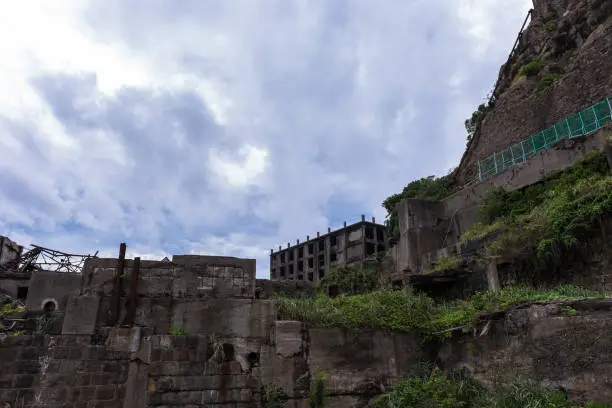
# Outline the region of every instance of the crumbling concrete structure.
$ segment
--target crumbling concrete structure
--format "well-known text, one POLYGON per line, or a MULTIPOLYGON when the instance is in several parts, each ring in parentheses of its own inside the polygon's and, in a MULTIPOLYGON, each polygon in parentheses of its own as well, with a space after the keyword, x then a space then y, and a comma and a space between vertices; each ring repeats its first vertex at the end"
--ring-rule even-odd
POLYGON ((333 268, 348 265, 357 265, 361 267, 369 260, 376 259, 376 254, 386 250, 387 235, 386 226, 375 223, 375 217, 369 223, 363 214, 361 221, 347 226, 345 221, 343 228, 335 231, 328 230, 328 234, 320 235, 318 231, 316 238, 312 239, 307 235, 306 242, 300 243, 299 239, 293 247, 288 242, 286 250, 279 247, 278 252, 270 251, 270 279, 282 281, 287 280, 306 280, 310 282, 318 282, 333 268))

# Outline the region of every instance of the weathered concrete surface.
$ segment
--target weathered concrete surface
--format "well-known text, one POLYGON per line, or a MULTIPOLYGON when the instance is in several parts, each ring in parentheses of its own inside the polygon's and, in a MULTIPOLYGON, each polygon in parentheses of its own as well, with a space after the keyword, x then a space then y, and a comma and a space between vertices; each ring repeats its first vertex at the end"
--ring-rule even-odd
POLYGON ((440 351, 438 357, 446 367, 465 370, 484 385, 491 387, 496 383, 509 384, 521 378, 536 380, 550 387, 563 387, 574 400, 605 402, 612 400, 612 383, 610 375, 612 371, 612 299, 532 305, 509 312, 504 320, 496 322, 488 335, 481 337, 461 336, 447 343, 440 351))
POLYGON ((315 294, 315 288, 313 282, 296 280, 292 281, 277 281, 265 279, 257 279, 256 282, 255 297, 261 299, 267 299, 274 295, 280 295, 297 298, 310 297, 315 294))
POLYGON ((42 310, 47 302, 52 301, 57 304, 57 310, 63 312, 66 308, 69 296, 80 292, 81 284, 81 274, 40 271, 34 271, 29 284, 29 288, 26 305, 27 309, 33 311, 38 311, 42 310))

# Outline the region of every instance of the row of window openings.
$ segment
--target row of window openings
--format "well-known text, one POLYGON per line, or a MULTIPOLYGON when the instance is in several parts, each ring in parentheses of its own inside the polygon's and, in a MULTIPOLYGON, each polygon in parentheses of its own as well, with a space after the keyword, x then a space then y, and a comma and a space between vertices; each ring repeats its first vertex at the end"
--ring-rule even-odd
MULTIPOLYGON (((366 228, 366 239, 374 239, 374 232, 373 228, 366 228)), ((380 242, 384 240, 384 233, 382 229, 377 229, 377 238, 380 242)), ((333 247, 337 246, 337 236, 330 236, 330 247, 333 247)), ((325 241, 321 239, 318 243, 318 251, 325 251, 325 241)), ((298 247, 298 258, 303 258, 304 254, 304 247, 298 247)), ((314 251, 314 244, 308 244, 308 253, 313 255, 314 251)), ((294 251, 288 251, 288 260, 293 262, 294 256, 294 251)), ((280 254, 281 258, 281 263, 285 263, 285 251, 280 254)))
MULTIPOLYGON (((384 251, 384 245, 380 244, 366 243, 366 257, 375 254, 376 250, 380 251, 384 251)), ((330 262, 337 262, 337 252, 330 252, 330 262)), ((324 254, 319 254, 318 260, 321 267, 324 263, 324 254)), ((312 258, 308 258, 308 267, 311 268, 314 266, 314 262, 312 258)), ((292 262, 294 259, 290 251, 289 258, 289 262, 292 262)), ((285 263, 284 255, 285 254, 281 254, 281 263, 285 263)), ((297 265, 303 264, 303 260, 299 260, 297 265)), ((302 258, 302 254, 298 253, 298 259, 302 258)))
MULTIPOLYGON (((280 267, 280 279, 282 279, 286 277, 284 267, 280 267)), ((312 282, 314 281, 314 273, 310 271, 307 275, 308 280, 312 282)), ((317 272, 319 279, 323 278, 325 273, 323 269, 319 269, 317 272)), ((297 280, 302 280, 304 279, 304 275, 300 273, 298 273, 297 278, 297 280)), ((276 274, 274 270, 272 274, 272 279, 276 278, 276 274)), ((293 273, 291 267, 289 273, 290 277, 293 273)))

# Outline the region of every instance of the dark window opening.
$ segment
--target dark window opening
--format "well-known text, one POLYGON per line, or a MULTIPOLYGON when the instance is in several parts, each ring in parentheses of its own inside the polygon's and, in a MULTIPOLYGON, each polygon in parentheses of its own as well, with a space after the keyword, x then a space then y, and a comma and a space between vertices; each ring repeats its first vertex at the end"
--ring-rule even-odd
POLYGON ((271 279, 276 279, 277 277, 277 272, 274 268, 271 272, 271 279))
POLYGON ((288 258, 290 262, 293 261, 294 257, 294 251, 292 250, 289 251, 289 256, 288 258))
POLYGON ((319 240, 318 247, 319 251, 323 251, 325 248, 325 244, 324 240, 320 239, 322 240, 319 240))
POLYGON ((262 288, 258 287, 255 290, 255 299, 260 299, 262 290, 262 288))
POLYGON ((336 246, 337 244, 337 236, 331 236, 330 239, 330 246, 336 246))
POLYGON ((337 260, 337 254, 334 252, 330 254, 330 262, 336 262, 337 260))
POLYGON ((223 357, 224 362, 229 362, 234 360, 235 353, 233 345, 228 343, 225 343, 222 345, 223 357))
POLYGON ((294 274, 293 265, 289 265, 288 268, 288 272, 289 276, 292 276, 294 274))
POLYGON ((303 269, 304 264, 303 261, 298 261, 298 272, 302 272, 304 268, 303 269))
POLYGON ((285 261, 285 255, 284 251, 281 255, 281 263, 284 263, 285 261))
POLYGON ((370 243, 367 243, 366 246, 366 256, 369 256, 374 254, 375 252, 375 245, 370 243))
POLYGON ((311 271, 309 274, 308 272, 308 281, 313 282, 314 280, 314 275, 311 271))
POLYGON ((313 268, 314 266, 314 260, 313 258, 309 258, 308 261, 308 268, 313 268))
POLYGON ((385 250, 385 246, 382 244, 378 244, 377 247, 377 252, 384 252, 385 250))
POLYGON ((318 262, 319 267, 320 267, 325 265, 325 261, 323 256, 320 256, 318 262))
POLYGON ((49 301, 45 303, 43 309, 45 313, 49 314, 55 312, 56 308, 56 306, 54 302, 53 301, 49 301))
POLYGON ((339 286, 334 284, 335 285, 330 285, 328 289, 328 296, 332 298, 334 298, 338 296, 340 292, 339 290, 339 286))
POLYGON ((369 239, 373 239, 374 237, 374 232, 372 227, 368 226, 365 230, 366 238, 369 239))
POLYGON ((22 300, 26 300, 28 293, 28 287, 17 287, 17 299, 22 300))
POLYGON ((309 254, 313 254, 314 252, 314 244, 309 244, 308 247, 308 252, 309 254))
POLYGON ((304 249, 303 247, 299 247, 298 250, 298 258, 302 258, 304 253, 304 249))
POLYGON ((252 369, 254 367, 258 365, 259 365, 259 354, 255 352, 252 352, 247 355, 247 361, 252 369))
POLYGON ((319 269, 318 273, 319 279, 322 279, 324 277, 325 273, 326 272, 322 269, 319 269))
POLYGON ((285 272, 285 268, 283 265, 280 269, 280 277, 283 278, 286 276, 285 272))
POLYGON ((403 286, 403 284, 401 280, 396 280, 392 282, 392 285, 393 289, 401 289, 403 286))
POLYGON ((377 231, 377 240, 380 241, 384 241, 384 229, 380 228, 378 228, 377 231))
POLYGON ((304 280, 304 278, 303 274, 298 274, 297 279, 298 280, 304 280))

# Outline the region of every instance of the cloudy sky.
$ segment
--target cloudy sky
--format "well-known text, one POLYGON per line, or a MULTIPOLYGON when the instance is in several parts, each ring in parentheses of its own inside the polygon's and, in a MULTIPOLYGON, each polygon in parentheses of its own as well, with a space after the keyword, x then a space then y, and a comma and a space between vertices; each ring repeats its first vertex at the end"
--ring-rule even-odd
POLYGON ((532 0, 91 0, 0 0, 0 235, 6 235, 24 245, 35 244, 66 251, 116 256, 120 242, 128 242, 128 255, 160 260, 166 254, 196 253, 257 258, 258 277, 268 277, 268 249, 360 219, 360 214, 385 219, 381 202, 413 179, 433 174, 442 175, 457 164, 465 146, 464 121, 492 87, 532 0))

